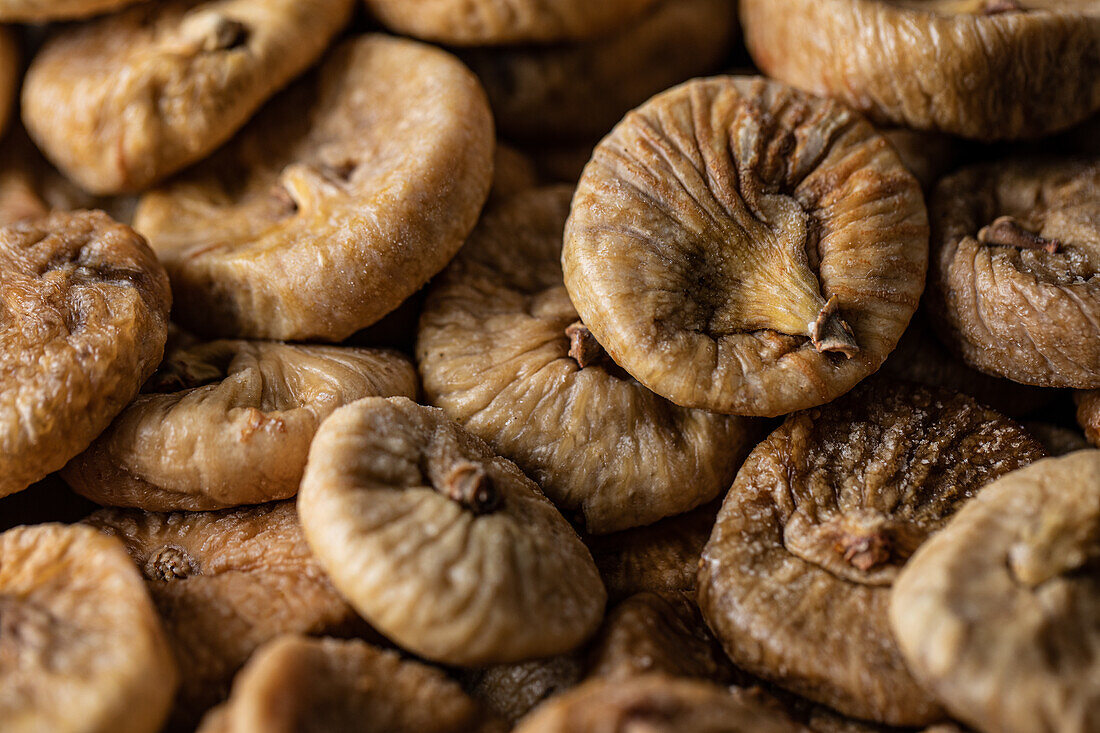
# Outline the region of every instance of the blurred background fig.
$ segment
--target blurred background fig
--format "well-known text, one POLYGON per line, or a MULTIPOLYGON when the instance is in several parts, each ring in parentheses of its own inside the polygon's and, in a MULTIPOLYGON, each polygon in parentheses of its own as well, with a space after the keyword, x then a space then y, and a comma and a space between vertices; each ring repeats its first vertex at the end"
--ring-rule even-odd
POLYGON ((39 23, 49 21, 80 19, 118 9, 138 2, 138 0, 0 0, 0 22, 39 23))

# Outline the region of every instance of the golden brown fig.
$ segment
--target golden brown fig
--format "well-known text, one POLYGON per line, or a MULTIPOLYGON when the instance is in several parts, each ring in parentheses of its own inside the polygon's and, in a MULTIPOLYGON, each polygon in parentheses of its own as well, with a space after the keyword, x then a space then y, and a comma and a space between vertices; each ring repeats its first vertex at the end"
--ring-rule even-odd
POLYGON ((1100 10, 1094 0, 742 0, 740 5, 747 45, 756 63, 767 74, 813 93, 838 98, 879 122, 923 130, 935 130, 983 140, 1040 136, 1068 127, 1100 108, 1100 75, 1095 73, 1100 55, 1100 10))
POLYGON ((433 286, 421 318, 416 352, 427 398, 450 416, 527 472, 565 513, 580 515, 588 532, 605 533, 651 523, 711 500, 729 485, 756 432, 748 420, 677 407, 650 391, 609 361, 578 318, 563 284, 560 264, 562 233, 569 206, 570 188, 562 186, 520 194, 488 210, 458 257, 433 286))
MULTIPOLYGON (((654 7, 611 34, 586 42, 545 47, 530 46, 475 49, 460 54, 483 82, 501 132, 509 137, 544 143, 548 140, 586 140, 590 144, 606 133, 631 109, 655 94, 689 78, 717 71, 737 36, 735 6, 731 0, 661 0, 654 7)), ((589 4, 598 7, 607 2, 589 4)))
POLYGON ((12 529, 0 535, 0 720, 5 733, 153 733, 159 730, 169 710, 179 678, 165 634, 140 577, 120 543, 86 527, 46 524, 12 529))
POLYGON ((174 316, 184 326, 206 336, 338 341, 384 317, 452 259, 476 221, 491 184, 494 144, 491 114, 477 79, 450 54, 415 42, 373 35, 346 42, 330 56, 319 72, 279 97, 226 149, 169 187, 143 197, 134 226, 146 235, 169 271, 178 303, 174 316))
POLYGON ((1100 729, 1100 485, 1100 451, 1088 450, 1042 461, 1007 475, 990 485, 914 555, 895 583, 889 609, 890 623, 911 670, 961 720, 984 731, 1084 733, 1100 729))
POLYGON ((548 658, 460 671, 459 676, 470 695, 495 715, 513 725, 541 702, 577 685, 584 676, 585 666, 584 655, 577 651, 548 658))
POLYGON ((119 537, 144 575, 148 589, 163 619, 180 667, 182 684, 172 719, 174 729, 192 729, 203 712, 226 696, 233 675, 259 645, 283 633, 323 633, 343 629, 354 623, 355 613, 341 598, 311 554, 300 529, 293 502, 222 512, 161 514, 112 509, 95 512, 86 522, 104 533, 119 537))
POLYGON ((643 384, 677 404, 732 414, 774 416, 831 401, 878 368, 896 343, 917 306, 926 270, 927 223, 920 188, 892 148, 872 127, 847 108, 760 78, 719 77, 691 82, 657 96, 627 116, 597 148, 580 181, 566 230, 563 260, 566 288, 583 321, 614 360, 643 384))
POLYGON ((0 22, 12 22, 39 23, 49 21, 84 18, 90 16, 111 11, 138 2, 138 0, 0 0, 0 22))
POLYGON ((0 497, 21 490, 59 468, 88 445, 130 401, 161 358, 166 339, 170 295, 168 279, 144 240, 128 227, 116 223, 101 212, 57 214, 0 228, 0 466, 0 497))
POLYGON ((104 194, 141 190, 209 154, 238 130, 264 101, 311 65, 348 20, 354 0, 162 0, 142 3, 113 16, 64 29, 46 43, 33 60, 23 88, 22 111, 26 127, 48 157, 73 180, 89 191, 104 194))
POLYGON ((925 725, 945 717, 938 704, 909 674, 889 630, 886 614, 891 584, 914 550, 987 482, 1045 455, 1040 445, 1020 427, 961 394, 904 384, 868 383, 829 406, 794 414, 749 456, 729 492, 703 555, 699 577, 699 604, 707 621, 737 666, 845 714, 894 725, 925 725))
POLYGON ((932 199, 933 249, 928 303, 940 335, 970 365, 985 372, 1040 387, 1100 388, 1100 233, 1100 160, 1028 159, 971 166, 940 182, 932 199))
POLYGON ((138 396, 91 446, 67 465, 61 475, 79 493, 104 505, 135 507, 152 511, 209 510, 290 498, 297 493, 312 438, 321 422, 338 407, 366 396, 416 396, 418 384, 414 368, 405 358, 393 352, 342 347, 293 345, 274 342, 214 341, 172 351, 138 396))
POLYGON ((1084 431, 1086 439, 1091 445, 1100 447, 1100 390, 1091 390, 1076 393, 1074 397, 1077 409, 1076 414, 1078 423, 1084 431))
POLYGON ((514 464, 493 454, 488 446, 434 409, 420 406, 404 398, 366 398, 336 411, 320 428, 314 440, 297 502, 310 545, 336 585, 365 619, 395 643, 428 659, 465 666, 519 661, 571 651, 593 634, 602 617, 606 594, 589 552, 555 508, 514 464))

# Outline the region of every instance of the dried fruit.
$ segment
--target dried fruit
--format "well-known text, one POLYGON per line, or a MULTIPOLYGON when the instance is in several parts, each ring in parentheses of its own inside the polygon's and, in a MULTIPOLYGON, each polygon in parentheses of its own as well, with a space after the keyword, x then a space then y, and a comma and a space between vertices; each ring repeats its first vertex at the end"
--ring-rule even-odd
POLYGON ((470 695, 480 702, 491 712, 512 725, 543 701, 577 685, 584 676, 585 666, 583 656, 578 651, 552 657, 461 671, 460 678, 470 695))
POLYGON ((854 113, 834 102, 821 100, 761 78, 721 77, 689 82, 658 96, 627 116, 597 148, 582 177, 566 229, 563 259, 566 288, 581 318, 615 362, 649 388, 677 404, 733 414, 775 416, 830 401, 876 370, 896 343, 917 306, 926 267, 927 222, 919 186, 888 143, 854 113))
POLYGON ((269 97, 312 64, 347 21, 354 2, 350 0, 175 0, 140 3, 118 14, 65 29, 46 42, 30 66, 23 91, 22 108, 26 127, 50 159, 69 177, 91 192, 106 194, 143 189, 207 155, 232 136, 269 97))
POLYGON ((0 152, 0 226, 6 226, 21 221, 44 216, 52 210, 69 211, 80 209, 102 209, 107 202, 87 194, 66 179, 44 160, 20 126, 16 126, 4 137, 0 152))
POLYGON ((946 173, 953 167, 956 157, 956 145, 953 138, 946 135, 899 128, 884 128, 880 132, 894 147, 903 163, 913 174, 925 190, 930 189, 942 175, 946 173))
POLYGON ((740 5, 748 49, 763 72, 813 93, 838 98, 879 122, 924 130, 934 130, 985 140, 1041 136, 1074 124, 1100 108, 1100 75, 1074 72, 1078 69, 1095 69, 1100 48, 1100 12, 1093 0, 1025 0, 1006 4, 980 0, 743 0, 740 5))
POLYGON ((48 524, 12 529, 0 535, 0 716, 4 730, 14 733, 41 731, 84 733, 153 733, 161 728, 177 685, 177 671, 163 630, 139 576, 119 542, 85 527, 48 524))
POLYGON ((749 456, 724 502, 713 533, 703 553, 699 579, 699 605, 709 625, 737 666, 846 714, 894 725, 920 725, 942 720, 943 710, 910 676, 892 638, 885 616, 892 582, 914 550, 987 482, 1043 456, 1042 447, 1020 427, 961 394, 902 384, 881 382, 864 385, 831 405, 794 414, 749 456))
POLYGON ((1097 646, 1100 614, 1100 451, 1088 450, 1041 461, 993 482, 955 516, 946 528, 918 551, 896 581, 889 608, 890 623, 911 670, 961 720, 982 730, 1008 733, 1041 731, 1086 732, 1100 728, 1100 653, 1097 646))
MULTIPOLYGON (((11 110, 11 105, 15 92, 19 70, 19 60, 14 35, 7 29, 0 26, 0 134, 4 132, 11 110)), ((0 13, 2 13, 2 6, 0 6, 0 13)))
POLYGON ((63 469, 62 476, 77 492, 104 505, 136 507, 152 511, 209 510, 290 498, 297 493, 312 438, 321 422, 338 407, 366 396, 416 396, 418 384, 414 368, 405 358, 393 352, 342 347, 293 345, 274 342, 213 341, 171 351, 139 395, 92 445, 63 469))
POLYGON ((494 176, 490 195, 492 200, 497 201, 505 199, 514 194, 534 188, 538 185, 538 176, 534 163, 527 155, 515 148, 498 141, 494 159, 494 176))
POLYGON ((580 514, 589 532, 604 533, 650 523, 707 502, 728 487, 755 434, 748 420, 680 408, 649 391, 612 363, 579 320, 562 283, 560 259, 562 234, 572 190, 562 186, 526 192, 489 209, 457 258, 434 285, 422 314, 416 349, 427 399, 525 470, 565 512, 580 514))
POLYGON ((491 183, 494 142, 491 116, 481 88, 471 73, 447 53, 415 42, 368 35, 339 46, 318 73, 279 97, 227 148, 166 189, 144 196, 135 218, 136 228, 146 234, 169 271, 178 304, 174 316, 186 327, 207 336, 338 341, 384 317, 451 260, 474 225, 491 183))
POLYGON ((0 0, 0 22, 17 22, 36 23, 48 21, 82 18, 117 9, 137 2, 137 0, 0 0))
POLYGON ((1042 444, 1048 455, 1053 456, 1059 456, 1076 451, 1089 448, 1089 443, 1080 432, 1060 425, 1038 421, 1028 421, 1022 425, 1042 444))
POLYGON ((1077 408, 1076 415, 1079 424, 1084 431, 1088 442, 1094 446, 1100 446, 1100 390, 1091 390, 1076 393, 1074 397, 1077 408))
POLYGON ((939 183, 932 201, 933 249, 928 302, 940 336, 971 365, 985 372, 1036 386, 1090 388, 1100 387, 1100 221, 1100 160, 1017 160, 973 166, 949 176, 939 183))
POLYGON ((348 628, 354 621, 354 612, 341 598, 311 554, 300 529, 292 501, 271 505, 223 512, 158 514, 132 510, 106 509, 94 513, 86 522, 105 533, 119 537, 144 575, 148 589, 163 619, 180 667, 182 684, 173 715, 173 729, 192 729, 203 712, 226 696, 233 675, 259 645, 283 633, 324 633, 348 628))
POLYGON ((165 272, 140 236, 98 211, 53 215, 0 228, 0 466, 0 497, 19 491, 57 469, 87 446, 133 397, 160 360, 166 338, 170 293, 165 272))
POLYGON ((566 652, 579 645, 597 629, 607 597, 587 549, 553 506, 514 464, 493 454, 487 445, 446 418, 442 411, 420 406, 404 398, 366 398, 336 411, 317 431, 298 500, 303 526, 313 550, 342 593, 373 626, 397 644, 428 659, 464 666, 518 661, 566 652))

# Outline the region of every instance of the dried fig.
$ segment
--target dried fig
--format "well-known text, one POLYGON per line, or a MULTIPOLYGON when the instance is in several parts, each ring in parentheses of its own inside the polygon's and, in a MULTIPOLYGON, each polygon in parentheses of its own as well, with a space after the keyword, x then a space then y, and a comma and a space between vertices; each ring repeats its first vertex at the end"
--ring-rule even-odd
POLYGON ((1100 553, 1100 451, 1088 450, 1042 461, 1012 473, 989 485, 916 553, 895 582, 888 615, 900 647, 914 675, 930 688, 957 718, 984 731, 1020 732, 1054 731, 1083 733, 1100 729, 1100 553))
POLYGON ((422 314, 416 351, 427 399, 525 470, 564 511, 580 514, 589 532, 604 533, 646 524, 688 510, 717 496, 731 481, 754 436, 753 426, 747 420, 676 407, 649 390, 611 363, 577 317, 561 279, 561 242, 571 191, 563 186, 520 194, 487 211, 460 254, 433 286, 422 314))
POLYGON ((209 154, 245 123, 265 100, 312 64, 349 19, 354 0, 164 0, 141 3, 118 14, 65 29, 46 42, 31 64, 23 87, 22 110, 26 127, 43 151, 66 175, 90 192, 106 194, 141 190, 209 154))
POLYGON ((949 176, 938 185, 932 201, 933 247, 928 303, 941 337, 971 365, 985 372, 1040 387, 1100 388, 1100 241, 1100 160, 1050 160, 1018 160, 972 166, 949 176))
POLYGON ((155 733, 167 715, 179 678, 164 631, 139 576, 119 542, 85 527, 46 524, 12 529, 0 535, 0 722, 7 733, 49 731, 56 733, 155 733))
POLYGON ((101 212, 57 214, 0 228, 0 466, 0 497, 19 491, 58 469, 87 446, 131 399, 161 358, 166 339, 170 294, 167 277, 143 239, 128 227, 118 224, 101 212))
POLYGON ((111 11, 139 1, 137 0, 0 0, 0 22, 13 22, 36 23, 49 21, 82 18, 111 11))
POLYGON ((1027 421, 1023 425, 1042 445, 1049 456, 1059 456, 1079 450, 1090 448, 1089 441, 1078 431, 1055 424, 1038 421, 1027 421))
POLYGON ((534 163, 526 154, 511 146, 498 141, 494 159, 494 175, 490 195, 492 200, 497 201, 505 199, 514 194, 534 188, 538 185, 538 175, 534 163))
POLYGON ((894 147, 903 163, 913 174, 925 190, 931 189, 938 179, 952 168, 956 157, 955 141, 950 136, 895 127, 882 129, 881 133, 894 147))
POLYGON ((459 675, 467 692, 494 714, 513 725, 537 705, 549 698, 575 686, 584 677, 585 667, 584 655, 578 651, 546 658, 460 671, 459 675))
POLYGON ((312 438, 321 422, 338 407, 366 396, 417 396, 417 380, 414 368, 405 358, 393 352, 342 347, 292 345, 273 342, 214 341, 172 351, 136 398, 92 445, 63 469, 62 476, 77 492, 102 504, 135 507, 153 511, 210 510, 290 498, 297 493, 312 438))
POLYGON ((483 82, 500 129, 507 137, 543 142, 550 140, 581 140, 593 142, 613 127, 627 111, 659 92, 685 80, 717 70, 736 38, 736 11, 732 0, 661 0, 655 6, 611 34, 586 42, 545 47, 519 47, 472 49, 460 55, 483 82))
POLYGON ((919 186, 888 143, 869 124, 844 107, 760 78, 719 77, 690 82, 659 95, 628 115, 597 147, 581 178, 566 229, 563 262, 566 288, 582 320, 615 362, 649 388, 677 404, 734 414, 774 416, 831 401, 878 368, 896 343, 917 306, 926 270, 927 222, 919 186))
POLYGON ((1096 69, 1100 51, 1100 8, 1091 0, 744 0, 740 4, 747 46, 757 65, 769 75, 819 95, 838 98, 879 122, 923 130, 935 130, 983 140, 1041 136, 1070 126, 1100 108, 1100 75, 1072 70, 1096 69))
POLYGON ((1091 390, 1076 393, 1074 397, 1077 408, 1076 415, 1079 424, 1084 431, 1087 441, 1094 446, 1100 446, 1100 390, 1091 390))
POLYGON ((513 463, 494 455, 488 446, 434 409, 420 406, 404 398, 366 398, 336 411, 319 429, 311 450, 298 501, 303 526, 311 546, 337 586, 366 620, 395 643, 428 659, 465 666, 518 661, 567 652, 591 636, 601 620, 606 595, 591 557, 575 533, 538 489, 513 463))
POLYGON ((313 558, 301 532, 292 501, 271 505, 223 512, 156 514, 133 510, 104 509, 93 514, 86 522, 104 533, 119 537, 144 575, 148 589, 163 618, 181 669, 182 685, 172 720, 175 729, 192 728, 203 711, 225 698, 233 675, 259 645, 283 633, 324 633, 349 627, 356 617, 313 558))
POLYGON ((848 715, 895 725, 919 725, 940 721, 944 711, 910 676, 888 628, 886 613, 891 584, 913 551, 987 482, 1045 455, 1040 445, 1020 427, 961 394, 898 383, 866 383, 831 405, 794 414, 749 456, 727 496, 702 557, 698 594, 700 609, 735 665, 848 715))
POLYGON ((206 336, 338 341, 381 319, 438 272, 454 255, 473 226, 490 188, 494 145, 492 119, 481 88, 471 73, 447 53, 415 42, 368 35, 341 45, 327 60, 318 74, 281 95, 226 149, 167 188, 144 196, 135 217, 136 228, 147 235, 168 269, 178 301, 175 316, 184 326, 206 336))

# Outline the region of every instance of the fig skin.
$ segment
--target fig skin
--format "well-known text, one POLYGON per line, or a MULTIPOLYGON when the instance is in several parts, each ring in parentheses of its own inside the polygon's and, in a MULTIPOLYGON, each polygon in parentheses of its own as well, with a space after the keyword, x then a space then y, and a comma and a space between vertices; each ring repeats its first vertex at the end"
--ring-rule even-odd
POLYGON ((746 44, 756 64, 764 73, 815 94, 837 98, 869 116, 875 123, 948 133, 982 141, 1038 137, 1072 126, 1100 108, 1100 74, 1074 71, 1096 68, 1100 52, 1100 11, 1089 0, 1023 0, 1024 12, 981 13, 982 0, 962 3, 946 0, 903 3, 879 0, 744 0, 739 4, 746 44))
POLYGON ((0 229, 0 376, 0 463, 5 469, 0 479, 0 497, 19 491, 57 469, 88 446, 136 394, 141 384, 155 369, 163 353, 171 297, 166 274, 143 239, 130 228, 115 222, 101 212, 58 213, 0 229))
POLYGON ((1100 450, 1086 450, 1040 461, 992 482, 937 535, 917 551, 894 585, 889 612, 892 628, 913 674, 938 696, 957 718, 981 730, 1021 733, 1043 730, 1086 733, 1100 727, 1100 656, 1097 652, 1097 620, 1100 616, 1100 450))
POLYGON ((494 147, 492 118, 483 91, 474 76, 450 54, 416 42, 369 34, 346 42, 330 54, 318 72, 275 99, 228 147, 166 188, 144 196, 135 217, 135 226, 146 235, 169 271, 178 305, 172 317, 202 336, 338 342, 383 318, 447 264, 472 229, 490 189, 494 147))
POLYGON ((888 142, 848 108, 757 77, 717 77, 692 81, 657 96, 630 114, 598 145, 574 196, 562 257, 566 288, 583 321, 616 363, 653 391, 680 405, 739 415, 776 416, 831 401, 877 369, 896 344, 917 306, 927 265, 927 219, 919 186, 888 142))
POLYGON ((0 23, 16 22, 21 23, 39 23, 83 18, 119 9, 134 4, 140 0, 0 0, 0 23))
POLYGON ((513 725, 527 714, 538 704, 577 685, 584 678, 586 664, 583 653, 578 651, 547 658, 459 671, 459 678, 469 694, 495 715, 513 725))
POLYGON ((160 0, 138 4, 120 13, 64 29, 49 39, 31 62, 22 91, 22 116, 29 132, 50 160, 79 186, 98 195, 141 191, 214 151, 246 123, 263 102, 316 61, 350 17, 352 0, 160 0))

